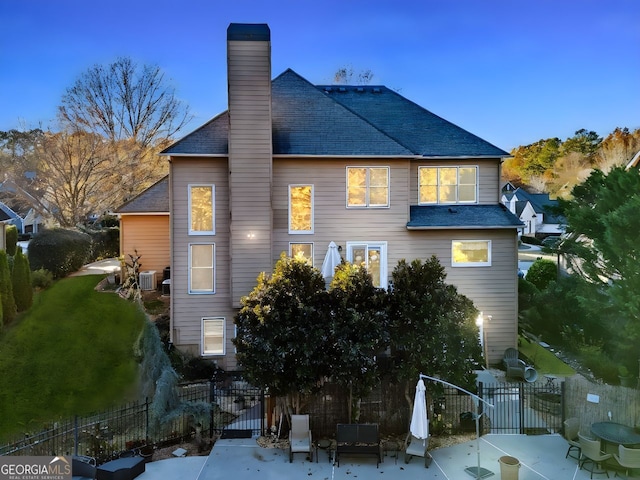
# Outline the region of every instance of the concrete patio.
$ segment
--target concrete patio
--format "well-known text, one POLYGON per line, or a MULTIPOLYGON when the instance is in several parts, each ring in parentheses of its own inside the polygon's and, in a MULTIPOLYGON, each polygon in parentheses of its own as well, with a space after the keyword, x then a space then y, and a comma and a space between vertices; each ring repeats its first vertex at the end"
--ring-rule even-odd
MULTIPOLYGON (((402 454, 396 459, 389 452, 377 469, 374 457, 344 457, 339 468, 333 465, 326 451, 320 450, 317 463, 306 460, 302 454, 296 454, 293 464, 288 462, 288 453, 280 449, 268 449, 258 446, 255 439, 226 439, 217 441, 208 457, 188 457, 157 461, 147 465, 146 472, 137 478, 142 480, 255 480, 316 478, 333 480, 386 478, 458 480, 473 479, 464 469, 478 466, 477 440, 431 451, 433 461, 427 470, 421 458, 413 458, 409 464, 404 463, 402 454)), ((480 467, 494 473, 486 478, 501 479, 499 457, 510 456, 517 458, 521 464, 518 473, 519 480, 580 480, 589 478, 589 472, 578 469, 577 461, 571 458, 565 458, 568 443, 558 434, 533 436, 521 435, 499 435, 489 434, 480 438, 480 467)), ((603 474, 593 478, 606 478, 603 474)))

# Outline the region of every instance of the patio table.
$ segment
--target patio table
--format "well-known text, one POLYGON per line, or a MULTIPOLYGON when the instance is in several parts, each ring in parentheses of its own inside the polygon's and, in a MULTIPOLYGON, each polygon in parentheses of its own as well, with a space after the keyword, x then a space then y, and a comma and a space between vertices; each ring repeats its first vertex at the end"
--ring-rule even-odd
POLYGON ((640 446, 640 434, 635 431, 633 427, 613 422, 598 422, 591 425, 591 433, 605 443, 603 449, 606 453, 610 453, 614 451, 612 448, 607 449, 606 446, 611 444, 615 449, 616 454, 618 450, 618 445, 622 444, 626 447, 633 447, 640 446))

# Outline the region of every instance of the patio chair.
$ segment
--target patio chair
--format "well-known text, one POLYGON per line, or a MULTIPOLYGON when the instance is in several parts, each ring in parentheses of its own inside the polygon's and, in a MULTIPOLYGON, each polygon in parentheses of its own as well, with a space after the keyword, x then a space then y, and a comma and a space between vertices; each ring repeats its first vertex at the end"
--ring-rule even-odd
POLYGON ((293 453, 307 453, 311 462, 313 461, 313 450, 312 437, 309 425, 309 415, 291 415, 291 429, 289 433, 289 454, 290 462, 293 462, 293 453))
MULTIPOLYGON (((613 455, 618 464, 623 467, 626 471, 626 475, 629 476, 629 471, 635 469, 640 469, 640 449, 636 448, 629 448, 619 445, 619 453, 613 455)), ((617 477, 617 471, 616 474, 617 477)))
POLYGON ((404 460, 405 464, 408 464, 412 456, 424 457, 425 468, 428 468, 431 462, 431 457, 427 450, 429 442, 429 439, 420 439, 416 437, 409 432, 405 440, 405 445, 404 460))
POLYGON ((72 478, 75 480, 95 480, 97 472, 96 462, 95 458, 91 457, 83 456, 72 456, 72 478))
POLYGON ((602 463, 612 457, 612 454, 605 454, 601 449, 601 444, 600 440, 593 440, 585 437, 579 434, 579 441, 581 452, 581 459, 579 468, 582 469, 586 464, 591 467, 585 469, 591 473, 590 478, 593 478, 593 474, 605 474, 609 477, 607 470, 602 468, 602 463))
POLYGON ((569 445, 565 458, 569 457, 572 450, 577 451, 577 456, 570 455, 571 457, 576 459, 576 460, 580 461, 581 452, 579 440, 579 432, 580 424, 579 419, 575 417, 571 417, 563 422, 564 427, 563 432, 563 436, 569 445))
POLYGON ((525 362, 518 358, 518 351, 514 348, 507 348, 504 353, 503 358, 503 363, 505 367, 507 377, 513 377, 524 378, 524 374, 526 366, 525 362))

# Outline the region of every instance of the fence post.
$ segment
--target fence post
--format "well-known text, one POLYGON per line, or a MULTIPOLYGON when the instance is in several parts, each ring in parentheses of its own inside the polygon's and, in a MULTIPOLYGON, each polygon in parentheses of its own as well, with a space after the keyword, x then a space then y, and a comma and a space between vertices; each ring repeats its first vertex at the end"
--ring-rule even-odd
POLYGON ((75 456, 78 456, 78 443, 79 439, 78 430, 78 417, 76 414, 74 417, 74 452, 75 456))
MULTIPOLYGON (((483 382, 478 382, 478 394, 479 398, 484 398, 483 386, 483 382)), ((482 415, 484 412, 484 403, 478 401, 478 414, 482 419, 482 415)), ((482 436, 484 429, 484 419, 481 421, 479 421, 480 427, 479 431, 479 435, 482 436)))
POLYGON ((524 417, 525 405, 524 390, 524 386, 523 382, 519 382, 519 420, 520 418, 519 424, 520 434, 524 434, 524 417))
POLYGON ((149 401, 148 397, 145 397, 145 440, 149 442, 149 401))

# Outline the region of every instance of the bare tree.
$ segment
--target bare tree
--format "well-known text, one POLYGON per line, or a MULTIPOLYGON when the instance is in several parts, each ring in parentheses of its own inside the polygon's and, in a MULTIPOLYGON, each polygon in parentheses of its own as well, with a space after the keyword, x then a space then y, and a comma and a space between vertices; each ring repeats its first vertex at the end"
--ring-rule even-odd
POLYGON ((94 133, 61 131, 57 133, 46 132, 38 148, 40 160, 39 173, 36 182, 23 190, 23 195, 30 199, 41 212, 45 212, 65 227, 74 226, 84 221, 88 215, 106 209, 114 192, 105 186, 113 183, 116 173, 112 170, 108 146, 103 137, 94 133))
POLYGON ((166 79, 160 68, 155 65, 138 65, 129 58, 123 56, 108 66, 94 65, 79 77, 73 86, 67 89, 59 109, 59 117, 66 127, 76 131, 88 131, 102 136, 108 140, 111 151, 113 167, 121 176, 119 187, 122 196, 115 196, 120 201, 138 193, 164 175, 168 168, 157 156, 158 151, 192 118, 188 107, 176 97, 175 90, 166 79))

